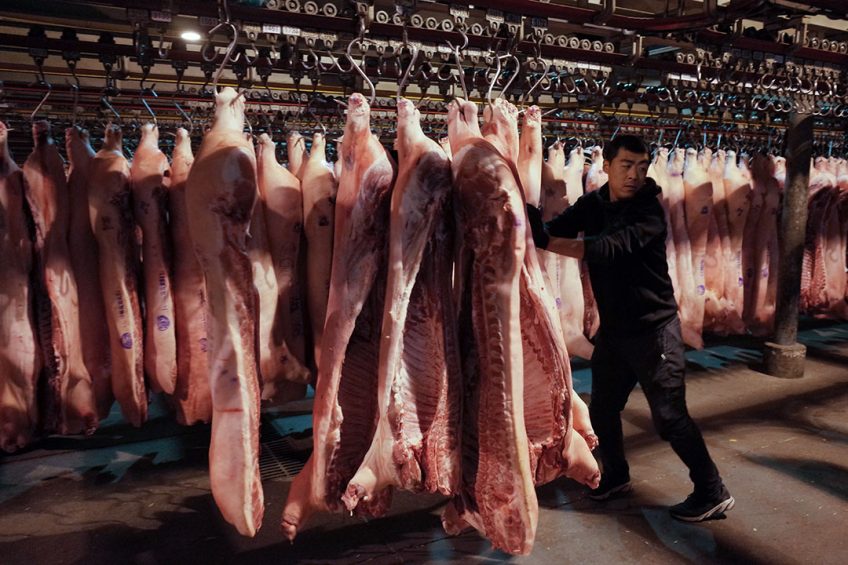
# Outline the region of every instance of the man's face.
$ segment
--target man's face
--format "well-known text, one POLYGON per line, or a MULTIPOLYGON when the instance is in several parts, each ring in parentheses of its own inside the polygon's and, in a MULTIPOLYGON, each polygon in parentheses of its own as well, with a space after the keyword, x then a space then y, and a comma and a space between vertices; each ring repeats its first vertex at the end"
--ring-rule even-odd
POLYGON ((604 161, 604 170, 609 176, 610 201, 614 201, 632 198, 638 190, 642 188, 646 178, 649 164, 649 156, 645 153, 635 153, 621 147, 616 156, 610 161, 604 161))

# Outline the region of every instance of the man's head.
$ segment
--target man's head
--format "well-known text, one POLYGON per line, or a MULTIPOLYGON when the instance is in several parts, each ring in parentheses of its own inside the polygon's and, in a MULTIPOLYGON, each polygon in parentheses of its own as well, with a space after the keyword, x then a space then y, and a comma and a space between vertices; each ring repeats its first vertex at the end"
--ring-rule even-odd
POLYGON ((610 201, 632 198, 638 190, 642 188, 647 175, 647 170, 650 162, 649 149, 641 138, 633 135, 620 135, 605 145, 603 150, 604 170, 609 176, 610 201))

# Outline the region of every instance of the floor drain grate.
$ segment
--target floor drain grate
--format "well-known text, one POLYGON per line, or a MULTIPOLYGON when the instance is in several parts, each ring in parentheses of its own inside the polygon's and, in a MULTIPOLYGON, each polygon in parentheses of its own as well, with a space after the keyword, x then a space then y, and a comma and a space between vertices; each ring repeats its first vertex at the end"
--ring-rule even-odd
POLYGON ((261 443, 260 470, 262 480, 272 480, 276 479, 291 480, 303 467, 308 453, 303 453, 289 437, 284 437, 280 439, 261 443))

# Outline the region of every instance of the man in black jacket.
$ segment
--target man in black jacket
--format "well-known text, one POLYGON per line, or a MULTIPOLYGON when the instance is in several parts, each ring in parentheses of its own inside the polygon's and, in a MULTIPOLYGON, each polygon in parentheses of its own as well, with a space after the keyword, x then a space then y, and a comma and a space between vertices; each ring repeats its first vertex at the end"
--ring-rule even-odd
POLYGON ((542 222, 540 210, 528 205, 528 215, 536 247, 584 260, 588 263, 592 287, 600 314, 600 325, 591 362, 592 377, 591 421, 598 438, 603 473, 601 485, 589 496, 598 501, 627 494, 631 489, 629 469, 624 453, 621 414, 632 389, 639 382, 649 403, 654 424, 661 438, 669 442, 675 452, 688 467, 695 490, 685 501, 670 508, 671 515, 682 520, 696 522, 716 517, 731 509, 735 502, 723 483, 698 428, 688 413, 685 400, 685 357, 680 324, 666 257, 667 228, 663 209, 658 199, 660 188, 647 175, 649 151, 640 137, 622 135, 604 147, 604 169, 609 175, 608 183, 598 190, 584 195, 561 214, 547 223, 542 222))

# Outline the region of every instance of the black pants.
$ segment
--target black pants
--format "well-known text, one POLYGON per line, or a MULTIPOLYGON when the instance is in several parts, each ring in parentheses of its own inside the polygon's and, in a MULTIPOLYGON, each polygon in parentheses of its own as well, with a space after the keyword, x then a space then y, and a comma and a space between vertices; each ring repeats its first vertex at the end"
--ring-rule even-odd
POLYGON ((599 332, 591 362, 592 370, 592 396, 590 406, 591 421, 599 440, 599 450, 604 474, 616 481, 629 479, 629 470, 624 451, 621 418, 621 413, 635 384, 639 382, 649 403, 654 425, 661 438, 670 443, 672 448, 688 468, 697 493, 707 496, 717 496, 723 486, 717 469, 708 452, 700 431, 688 413, 685 400, 685 358, 679 318, 676 318, 662 328, 651 333, 630 337, 613 337, 599 332))

